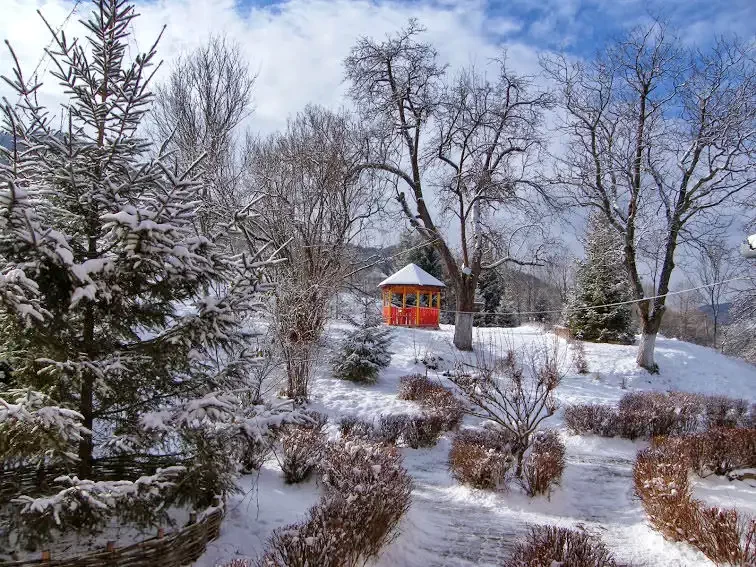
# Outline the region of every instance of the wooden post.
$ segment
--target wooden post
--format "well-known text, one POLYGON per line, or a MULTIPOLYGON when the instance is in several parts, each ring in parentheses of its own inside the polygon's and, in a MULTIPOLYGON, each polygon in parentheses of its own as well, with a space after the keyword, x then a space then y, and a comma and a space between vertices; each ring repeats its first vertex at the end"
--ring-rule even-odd
POLYGON ((115 541, 107 541, 106 544, 106 551, 109 552, 114 552, 115 550, 115 541))
POLYGON ((157 531, 157 538, 163 538, 165 534, 165 532, 164 528, 160 527, 157 531))
POLYGON ((420 317, 420 294, 419 287, 416 291, 416 318, 415 325, 419 327, 420 317))
POLYGON ((392 310, 393 312, 392 299, 392 292, 390 288, 389 287, 388 294, 389 318, 389 324, 393 326, 393 315, 392 310))
POLYGON ((41 553, 41 559, 43 562, 47 562, 51 561, 51 552, 48 550, 43 550, 41 553))

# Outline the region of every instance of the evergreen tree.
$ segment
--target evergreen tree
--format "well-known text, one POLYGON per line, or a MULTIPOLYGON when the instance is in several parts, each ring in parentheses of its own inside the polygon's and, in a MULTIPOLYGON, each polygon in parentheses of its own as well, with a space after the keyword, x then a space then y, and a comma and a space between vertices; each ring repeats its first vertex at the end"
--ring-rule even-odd
POLYGON ((497 313, 498 307, 504 294, 504 284, 503 279, 498 271, 494 269, 490 269, 482 272, 478 284, 478 288, 483 301, 483 314, 476 315, 474 323, 478 326, 499 326, 497 313))
POLYGON ((413 263, 431 275, 442 281, 445 279, 442 261, 439 253, 435 247, 430 245, 423 246, 426 242, 426 240, 413 231, 406 231, 400 236, 399 249, 408 251, 397 258, 398 269, 408 264, 413 263))
POLYGON ((391 359, 391 354, 388 350, 391 342, 391 333, 389 329, 383 326, 380 315, 375 308, 374 302, 364 301, 362 322, 352 321, 358 327, 348 333, 333 361, 334 376, 341 379, 359 382, 374 382, 377 378, 379 371, 389 366, 391 359))
POLYGON ((171 160, 160 150, 150 159, 148 143, 138 135, 152 97, 148 87, 157 46, 129 61, 127 43, 135 9, 122 0, 95 0, 93 13, 86 23, 88 45, 53 31, 52 75, 62 83, 70 99, 63 109, 65 130, 56 129, 59 120, 36 102, 39 85, 27 83, 19 67, 7 82, 18 92, 19 103, 3 102, 0 117, 13 142, 0 150, 0 360, 11 372, 13 390, 0 394, 0 467, 52 462, 70 468, 75 491, 65 489, 50 498, 21 500, 23 524, 34 526, 32 517, 49 518, 98 510, 96 519, 78 524, 93 527, 111 507, 123 513, 123 498, 146 497, 154 513, 164 513, 155 498, 168 498, 166 487, 177 470, 145 480, 137 490, 92 479, 94 455, 141 455, 180 450, 190 466, 183 487, 194 492, 185 496, 195 507, 208 506, 212 497, 233 490, 234 450, 266 433, 268 418, 281 423, 279 411, 247 404, 241 395, 225 393, 242 387, 249 370, 258 360, 242 323, 259 302, 258 277, 265 264, 243 256, 229 257, 192 229, 197 206, 199 164, 180 172, 165 165, 171 160), (81 502, 81 497, 97 498, 97 491, 113 496, 105 502, 81 502), (146 490, 153 480, 159 492, 146 490))
POLYGON ((576 277, 576 286, 569 299, 566 311, 567 326, 576 338, 587 341, 628 343, 633 341, 631 310, 629 305, 624 305, 605 307, 598 306, 630 300, 629 284, 622 262, 622 243, 617 234, 598 216, 594 215, 589 218, 586 246, 586 260, 579 262, 576 277))
POLYGON ((497 325, 503 327, 515 327, 520 325, 520 317, 517 312, 517 308, 513 301, 512 301, 502 294, 502 296, 496 309, 496 317, 497 325))

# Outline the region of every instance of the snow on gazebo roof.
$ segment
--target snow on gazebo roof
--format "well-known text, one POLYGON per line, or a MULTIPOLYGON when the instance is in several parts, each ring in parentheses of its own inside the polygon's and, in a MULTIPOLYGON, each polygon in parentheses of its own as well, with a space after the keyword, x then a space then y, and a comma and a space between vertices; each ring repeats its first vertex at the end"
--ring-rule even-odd
POLYGON ((748 237, 741 247, 741 252, 744 257, 749 258, 756 258, 756 234, 755 234, 748 237))
POLYGON ((382 287, 388 285, 410 285, 434 287, 446 287, 444 283, 414 264, 411 263, 381 282, 378 287, 382 287))

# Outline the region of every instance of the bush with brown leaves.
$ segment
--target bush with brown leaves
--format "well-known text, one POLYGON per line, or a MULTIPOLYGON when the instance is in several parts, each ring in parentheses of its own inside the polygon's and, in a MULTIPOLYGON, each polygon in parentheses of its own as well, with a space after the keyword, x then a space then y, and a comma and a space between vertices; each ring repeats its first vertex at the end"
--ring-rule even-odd
POLYGON ((280 462, 286 483, 297 483, 306 480, 310 475, 322 457, 324 438, 323 432, 317 429, 298 426, 285 428, 280 437, 282 452, 280 462))
POLYGON ((561 479, 565 466, 566 448, 555 431, 545 430, 535 434, 531 451, 525 461, 523 468, 523 486, 528 495, 532 497, 543 494, 548 495, 552 489, 561 479))
POLYGON ((718 565, 748 566, 756 564, 756 521, 741 517, 736 510, 710 507, 692 497, 689 479, 689 470, 721 472, 735 465, 721 464, 729 459, 735 459, 744 466, 752 466, 756 459, 756 432, 745 429, 727 429, 721 428, 682 438, 656 438, 651 447, 639 452, 634 469, 634 485, 652 526, 670 540, 690 543, 718 565))
POLYGON ((566 567, 619 567, 606 547, 599 539, 584 532, 555 526, 531 526, 527 537, 516 545, 513 554, 505 564, 506 567, 548 567, 554 565, 562 565, 566 567))
POLYGON ((374 429, 372 424, 355 416, 344 416, 339 422, 339 429, 343 437, 347 437, 367 439, 371 439, 374 434, 374 429))
POLYGON ((399 414, 397 415, 388 415, 380 417, 376 433, 377 438, 384 442, 392 445, 396 443, 405 431, 410 417, 407 415, 399 414))
POLYGON ((413 401, 422 401, 436 385, 436 383, 422 374, 413 374, 400 377, 398 396, 399 399, 413 401))
POLYGON ((305 521, 275 530, 269 541, 266 553, 258 562, 259 567, 357 567, 378 554, 381 548, 398 535, 398 523, 409 507, 412 486, 410 477, 401 464, 401 456, 395 448, 353 440, 341 440, 328 446, 321 470, 325 492, 319 504, 311 509, 305 521))
POLYGON ((445 428, 445 420, 443 416, 435 413, 426 413, 419 415, 411 416, 407 421, 402 436, 403 442, 409 447, 414 449, 432 447, 437 443, 445 428))
POLYGON ((449 465, 452 476, 460 482, 480 489, 495 489, 505 486, 508 474, 514 463, 511 446, 499 432, 491 430, 466 430, 459 433, 454 437, 449 455, 449 465))
POLYGON ((606 405, 579 404, 565 408, 565 421, 571 431, 578 434, 591 433, 603 436, 619 436, 630 439, 651 438, 655 436, 684 435, 722 427, 749 427, 752 417, 746 401, 720 396, 712 396, 683 392, 635 392, 626 394, 621 399, 617 408, 606 405))
POLYGON ((615 409, 607 405, 599 404, 577 404, 565 407, 564 414, 565 424, 572 433, 577 434, 591 433, 602 436, 609 437, 616 435, 617 423, 617 413, 615 409))

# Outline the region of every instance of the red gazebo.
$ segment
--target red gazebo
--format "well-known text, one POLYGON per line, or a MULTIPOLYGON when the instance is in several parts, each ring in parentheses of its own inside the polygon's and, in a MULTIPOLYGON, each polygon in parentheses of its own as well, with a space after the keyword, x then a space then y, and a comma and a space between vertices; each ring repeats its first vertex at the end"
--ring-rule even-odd
POLYGON ((441 291, 445 288, 445 284, 414 264, 409 264, 383 281, 379 285, 382 291, 384 321, 387 325, 396 326, 423 327, 438 328, 439 323, 441 300, 441 291))

